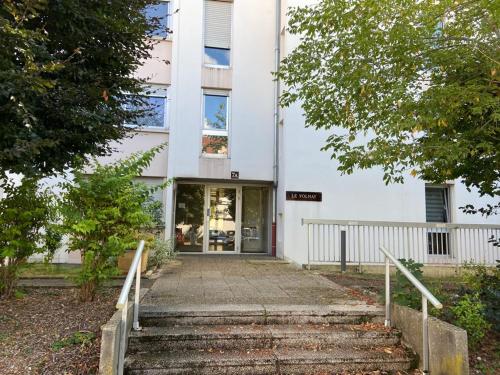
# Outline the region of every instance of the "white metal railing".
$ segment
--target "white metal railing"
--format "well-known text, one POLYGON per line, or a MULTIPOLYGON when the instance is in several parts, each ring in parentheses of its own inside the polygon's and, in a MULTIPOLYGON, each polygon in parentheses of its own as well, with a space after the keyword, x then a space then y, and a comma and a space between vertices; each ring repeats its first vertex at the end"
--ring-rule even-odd
POLYGON ((142 255, 145 242, 141 240, 138 246, 123 286, 117 303, 116 308, 121 311, 121 318, 119 342, 118 363, 118 367, 117 371, 118 375, 122 375, 124 371, 124 363, 127 344, 128 332, 128 311, 129 295, 135 274, 135 290, 133 310, 133 324, 132 326, 134 330, 141 330, 139 323, 140 281, 141 277, 142 259, 142 255))
POLYGON ((420 292, 422 296, 422 323, 423 345, 423 369, 424 373, 429 373, 429 347, 428 324, 428 301, 438 309, 442 309, 443 306, 429 290, 403 265, 384 247, 380 246, 380 250, 385 257, 385 326, 388 327, 391 325, 391 314, 390 275, 390 263, 392 262, 401 272, 420 292))
POLYGON ((495 266, 496 259, 500 259, 500 248, 492 243, 491 238, 500 238, 500 224, 487 225, 477 224, 392 222, 374 221, 332 220, 314 219, 302 219, 302 224, 306 226, 307 232, 308 265, 322 263, 340 263, 344 261, 348 264, 357 264, 360 268, 364 264, 384 264, 383 254, 378 249, 380 243, 395 250, 395 258, 411 259, 424 264, 451 264, 458 265, 471 261, 495 266))

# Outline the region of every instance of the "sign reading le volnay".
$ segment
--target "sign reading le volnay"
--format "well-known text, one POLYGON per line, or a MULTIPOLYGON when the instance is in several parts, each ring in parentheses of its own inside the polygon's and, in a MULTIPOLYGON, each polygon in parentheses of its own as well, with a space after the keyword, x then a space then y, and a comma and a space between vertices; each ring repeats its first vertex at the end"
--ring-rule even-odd
POLYGON ((286 200, 303 201, 310 201, 321 202, 322 200, 322 193, 320 192, 306 192, 290 191, 286 191, 286 200))

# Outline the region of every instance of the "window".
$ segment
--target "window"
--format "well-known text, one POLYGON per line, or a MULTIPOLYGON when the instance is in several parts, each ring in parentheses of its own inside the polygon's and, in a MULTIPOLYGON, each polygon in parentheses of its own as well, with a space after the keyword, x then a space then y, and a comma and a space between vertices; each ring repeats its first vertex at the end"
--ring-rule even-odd
POLYGON ((230 66, 230 60, 231 35, 232 13, 232 3, 227 1, 205 0, 204 38, 205 38, 204 44, 205 48, 204 58, 205 64, 215 66, 230 66))
POLYGON ((169 36, 169 1, 162 1, 160 0, 153 4, 146 6, 144 12, 147 18, 159 27, 157 29, 150 35, 165 38, 169 36))
POLYGON ((211 91, 205 90, 203 97, 203 123, 202 146, 202 153, 205 155, 211 155, 228 156, 228 136, 229 114, 229 92, 210 90, 211 91))
MULTIPOLYGON (((426 221, 433 223, 446 223, 450 221, 449 208, 449 191, 447 187, 431 186, 427 186, 425 190, 426 208, 426 221)), ((427 234, 428 238, 428 255, 450 255, 450 240, 449 233, 447 228, 430 228, 427 234)))
POLYGON ((136 99, 144 101, 142 104, 132 101, 126 105, 127 109, 136 111, 138 110, 143 112, 142 116, 138 117, 133 124, 126 124, 129 126, 145 128, 167 129, 167 93, 166 89, 152 89, 144 94, 136 97, 136 99))
POLYGON ((448 192, 448 187, 435 187, 429 186, 425 188, 426 206, 426 222, 440 222, 442 223, 449 222, 448 192))

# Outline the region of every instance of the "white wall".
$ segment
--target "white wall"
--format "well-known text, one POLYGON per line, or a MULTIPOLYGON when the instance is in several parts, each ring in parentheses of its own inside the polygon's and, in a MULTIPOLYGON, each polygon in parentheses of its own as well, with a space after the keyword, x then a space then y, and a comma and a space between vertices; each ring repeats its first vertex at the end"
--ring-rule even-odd
MULTIPOLYGON (((161 131, 141 131, 134 133, 132 137, 123 139, 119 141, 114 141, 109 144, 115 151, 109 156, 98 158, 99 162, 104 163, 111 163, 121 159, 125 159, 134 153, 147 151, 156 146, 169 142, 169 138, 168 133, 161 131)), ((167 177, 167 169, 168 155, 170 144, 155 156, 149 167, 144 170, 142 176, 153 177, 167 177)), ((87 169, 91 174, 91 168, 87 169)))
POLYGON ((274 119, 273 115, 274 107, 274 87, 271 73, 274 69, 274 40, 275 0, 260 0, 257 7, 255 0, 238 0, 234 2, 233 33, 233 81, 232 112, 231 169, 240 171, 240 179, 262 180, 273 181, 273 145, 274 119))

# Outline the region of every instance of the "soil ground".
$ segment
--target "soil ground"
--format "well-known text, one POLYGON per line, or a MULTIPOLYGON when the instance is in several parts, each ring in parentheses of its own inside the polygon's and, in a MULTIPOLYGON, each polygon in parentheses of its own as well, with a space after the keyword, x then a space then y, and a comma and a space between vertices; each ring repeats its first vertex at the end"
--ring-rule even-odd
MULTIPOLYGON (((369 303, 373 303, 377 302, 382 303, 384 298, 384 275, 372 274, 340 273, 322 273, 323 276, 338 284, 349 288, 354 296, 364 300, 369 303)), ((484 338, 482 344, 477 347, 469 351, 469 356, 470 374, 493 375, 500 375, 500 331, 490 330, 484 338)), ((440 285, 443 292, 454 293, 459 287, 459 279, 447 279, 429 278, 424 281, 428 285, 440 285)))
POLYGON ((11 300, 0 300, 0 374, 11 375, 51 374, 78 375, 96 374, 98 367, 101 335, 100 328, 115 312, 115 305, 119 292, 118 288, 108 288, 101 290, 93 302, 83 303, 78 301, 76 289, 70 288, 59 289, 55 288, 25 289, 25 294, 11 300))

